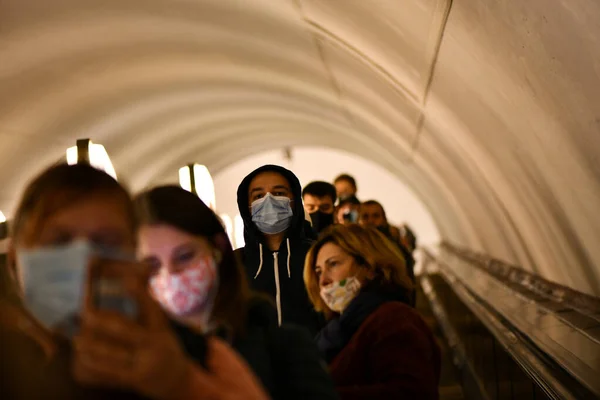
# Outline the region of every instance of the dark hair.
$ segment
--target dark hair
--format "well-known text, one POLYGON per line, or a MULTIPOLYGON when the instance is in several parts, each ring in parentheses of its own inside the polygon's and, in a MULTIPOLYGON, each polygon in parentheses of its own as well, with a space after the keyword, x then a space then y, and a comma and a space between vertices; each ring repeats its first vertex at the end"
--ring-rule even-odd
POLYGON ((327 182, 321 181, 315 181, 310 183, 303 189, 302 194, 303 198, 306 194, 321 198, 328 196, 332 199, 332 203, 335 204, 337 197, 335 186, 327 182))
POLYGON ((362 203, 361 206, 379 206, 382 212, 382 215, 385 220, 386 222, 387 220, 387 218, 385 210, 383 206, 378 201, 374 200, 370 200, 362 203))
POLYGON ((334 181, 334 183, 339 183, 337 182, 345 181, 349 183, 353 186, 356 191, 357 187, 357 186, 355 178, 348 174, 340 174, 334 181))
POLYGON ((242 333, 246 322, 247 306, 250 294, 244 271, 232 248, 220 219, 199 197, 177 186, 170 185, 157 187, 135 197, 134 204, 140 225, 147 225, 166 224, 192 235, 204 237, 210 241, 212 245, 219 249, 222 255, 219 267, 219 287, 213 311, 214 318, 233 329, 233 334, 237 336, 242 333), (216 240, 220 234, 222 240, 216 240))
POLYGON ((341 208, 347 205, 360 205, 361 203, 356 196, 351 196, 339 202, 338 208, 341 208))
POLYGON ((29 222, 33 222, 36 227, 44 220, 54 213, 86 197, 101 194, 111 194, 122 198, 126 213, 130 224, 133 238, 137 228, 135 214, 129 193, 123 186, 108 174, 87 164, 68 165, 64 162, 47 169, 35 178, 27 187, 24 192, 11 225, 13 240, 17 241, 21 239, 24 229, 29 222))
POLYGON ((408 250, 412 251, 416 249, 417 245, 417 240, 416 236, 412 230, 407 224, 403 224, 400 231, 402 237, 406 238, 406 240, 411 248, 408 250))

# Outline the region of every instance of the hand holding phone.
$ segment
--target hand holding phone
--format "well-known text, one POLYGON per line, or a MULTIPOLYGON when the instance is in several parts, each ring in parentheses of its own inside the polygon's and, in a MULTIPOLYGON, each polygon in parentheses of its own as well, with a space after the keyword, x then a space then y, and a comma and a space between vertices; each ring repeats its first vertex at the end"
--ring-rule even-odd
POLYGON ((149 273, 146 266, 138 263, 97 259, 91 263, 84 309, 82 316, 82 328, 80 334, 75 337, 73 367, 75 379, 82 384, 103 387, 116 387, 131 390, 155 399, 169 398, 177 388, 183 386, 193 363, 186 354, 160 305, 151 296, 147 285, 149 273))
POLYGON ((115 313, 135 321, 142 322, 142 316, 138 304, 138 296, 146 295, 149 273, 146 266, 136 262, 98 258, 94 258, 90 263, 87 285, 86 302, 86 308, 91 310, 115 313))

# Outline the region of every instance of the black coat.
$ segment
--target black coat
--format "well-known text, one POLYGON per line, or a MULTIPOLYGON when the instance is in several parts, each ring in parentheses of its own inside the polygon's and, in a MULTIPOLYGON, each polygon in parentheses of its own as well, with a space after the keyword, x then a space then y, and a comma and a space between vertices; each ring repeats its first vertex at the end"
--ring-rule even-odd
POLYGON ((234 341, 233 346, 246 361, 262 382, 272 399, 304 400, 337 399, 337 394, 324 362, 321 358, 316 346, 312 339, 305 330, 291 325, 285 325, 277 327, 276 311, 272 305, 265 301, 254 302, 249 311, 245 335, 240 339, 234 341))
POLYGON ((324 325, 324 319, 320 314, 316 313, 308 298, 303 278, 303 272, 306 255, 313 242, 306 233, 305 221, 300 182, 292 172, 279 166, 268 165, 255 170, 243 180, 238 189, 238 205, 244 224, 245 247, 238 249, 236 253, 244 265, 251 287, 256 291, 264 293, 276 300, 279 291, 281 317, 283 323, 292 323, 307 328, 311 335, 315 335, 324 325), (280 247, 276 252, 270 251, 265 242, 264 236, 253 223, 248 203, 248 190, 251 180, 258 174, 267 171, 275 171, 286 177, 290 184, 294 197, 293 210, 294 214, 292 222, 280 247), (279 290, 276 284, 276 271, 279 277, 279 290), (277 264, 276 269, 273 265, 277 258, 277 264))

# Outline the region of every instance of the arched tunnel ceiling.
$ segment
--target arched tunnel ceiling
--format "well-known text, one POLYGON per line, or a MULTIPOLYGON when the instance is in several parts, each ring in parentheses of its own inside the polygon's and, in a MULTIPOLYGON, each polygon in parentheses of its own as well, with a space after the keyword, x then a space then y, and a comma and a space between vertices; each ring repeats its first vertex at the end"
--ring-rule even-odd
POLYGON ((600 4, 595 0, 530 1, 484 0, 259 0, 89 0, 4 0, 0 2, 0 160, 0 208, 10 215, 25 181, 47 164, 56 161, 77 138, 88 137, 107 146, 118 172, 134 190, 170 178, 183 162, 200 160, 215 172, 250 154, 282 146, 325 146, 349 151, 378 162, 412 187, 427 205, 445 239, 513 262, 544 276, 589 293, 600 294, 600 247, 595 243, 600 234, 600 60, 600 4))

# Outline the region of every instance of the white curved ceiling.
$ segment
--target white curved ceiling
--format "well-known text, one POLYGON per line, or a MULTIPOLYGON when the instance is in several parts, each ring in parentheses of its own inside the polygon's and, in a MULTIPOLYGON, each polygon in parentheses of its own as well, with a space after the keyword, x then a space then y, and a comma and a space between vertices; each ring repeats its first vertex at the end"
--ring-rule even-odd
POLYGON ((137 0, 1 0, 0 5, 0 183, 0 208, 10 215, 24 182, 42 167, 56 160, 77 138, 88 137, 106 146, 119 173, 136 189, 162 180, 186 161, 200 160, 215 172, 248 155, 282 146, 319 145, 353 152, 373 160, 398 176, 425 202, 447 240, 511 261, 554 280, 590 293, 600 294, 600 212, 600 21, 600 3, 595 0, 520 1, 475 0, 137 0))

